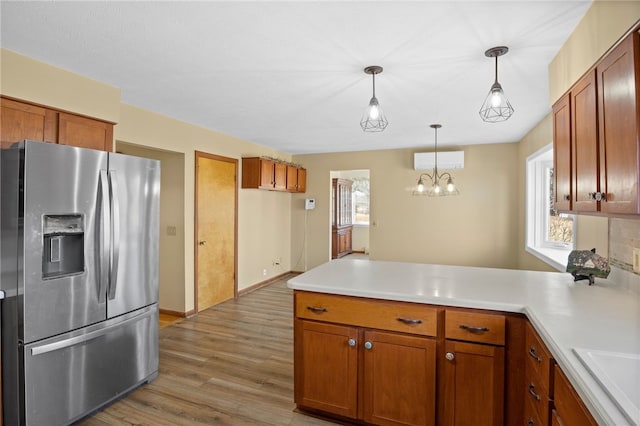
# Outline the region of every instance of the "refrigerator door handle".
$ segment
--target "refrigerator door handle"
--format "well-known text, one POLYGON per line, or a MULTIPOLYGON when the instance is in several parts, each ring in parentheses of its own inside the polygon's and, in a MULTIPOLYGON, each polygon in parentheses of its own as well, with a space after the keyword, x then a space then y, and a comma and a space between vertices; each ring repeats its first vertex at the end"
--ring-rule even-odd
POLYGON ((98 275, 99 285, 98 302, 103 304, 106 300, 106 296, 109 279, 109 264, 110 252, 109 252, 111 236, 110 221, 111 223, 110 214, 109 189, 107 171, 101 169, 100 174, 101 204, 101 219, 99 225, 99 241, 98 245, 99 249, 98 260, 97 264, 98 268, 98 275))
POLYGON ((113 236, 113 240, 111 262, 111 269, 110 273, 111 277, 108 296, 110 300, 114 300, 116 293, 119 261, 120 241, 120 208, 119 187, 115 170, 109 170, 109 176, 111 192, 111 212, 113 236))
POLYGON ((77 345, 102 336, 110 332, 117 327, 121 327, 127 324, 138 321, 154 314, 157 311, 151 309, 146 312, 109 326, 64 340, 47 344, 41 346, 33 347, 31 350, 31 355, 35 356, 44 354, 77 345))

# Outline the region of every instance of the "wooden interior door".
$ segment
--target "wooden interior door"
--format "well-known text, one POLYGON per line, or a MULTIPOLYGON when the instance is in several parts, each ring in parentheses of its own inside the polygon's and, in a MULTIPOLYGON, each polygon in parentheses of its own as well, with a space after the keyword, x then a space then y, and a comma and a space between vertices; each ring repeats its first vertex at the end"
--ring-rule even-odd
POLYGON ((237 185, 236 180, 238 161, 234 159, 196 152, 196 221, 195 225, 196 241, 196 280, 195 299, 196 311, 201 311, 237 295, 236 273, 237 265, 237 185))

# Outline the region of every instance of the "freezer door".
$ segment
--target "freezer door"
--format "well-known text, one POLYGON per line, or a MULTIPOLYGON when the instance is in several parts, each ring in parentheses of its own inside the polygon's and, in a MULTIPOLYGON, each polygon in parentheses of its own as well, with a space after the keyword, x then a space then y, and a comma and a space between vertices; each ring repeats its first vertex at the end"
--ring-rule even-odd
POLYGON ((88 414, 141 384, 156 378, 158 369, 158 312, 156 304, 142 310, 80 330, 30 345, 25 346, 24 352, 25 380, 25 422, 26 426, 68 424, 88 414))
POLYGON ((111 266, 111 280, 109 285, 107 313, 108 319, 156 302, 158 301, 159 267, 158 263, 159 249, 159 204, 160 182, 160 161, 118 154, 109 154, 109 176, 112 196, 113 238, 111 266))
POLYGON ((23 182, 15 184, 23 185, 23 206, 18 206, 19 216, 23 216, 22 240, 23 244, 24 268, 18 283, 18 296, 23 295, 22 311, 19 315, 24 323, 24 342, 29 343, 104 320, 106 316, 106 297, 100 295, 100 280, 99 243, 104 236, 97 218, 102 215, 102 193, 99 183, 100 169, 106 170, 108 157, 106 152, 38 142, 24 142, 23 182))

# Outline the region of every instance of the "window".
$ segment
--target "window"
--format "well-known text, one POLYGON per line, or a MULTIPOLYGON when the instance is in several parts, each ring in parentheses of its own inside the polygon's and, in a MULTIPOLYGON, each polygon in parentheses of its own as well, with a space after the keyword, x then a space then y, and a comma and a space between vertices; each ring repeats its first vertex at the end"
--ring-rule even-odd
POLYGON ((354 225, 367 226, 369 225, 369 177, 356 177, 350 179, 353 181, 352 188, 352 222, 354 225))
POLYGON ((561 271, 565 270, 569 252, 575 248, 575 216, 568 214, 560 213, 555 209, 554 200, 553 150, 552 143, 527 158, 526 165, 526 250, 530 253, 561 271))

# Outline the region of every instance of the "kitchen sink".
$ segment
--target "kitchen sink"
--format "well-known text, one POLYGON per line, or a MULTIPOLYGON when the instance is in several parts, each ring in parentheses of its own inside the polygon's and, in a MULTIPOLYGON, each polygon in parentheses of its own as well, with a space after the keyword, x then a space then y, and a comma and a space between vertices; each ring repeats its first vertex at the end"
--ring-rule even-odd
POLYGON ((590 373, 625 415, 632 425, 640 426, 640 354, 623 353, 579 348, 573 348, 574 352, 590 373))

